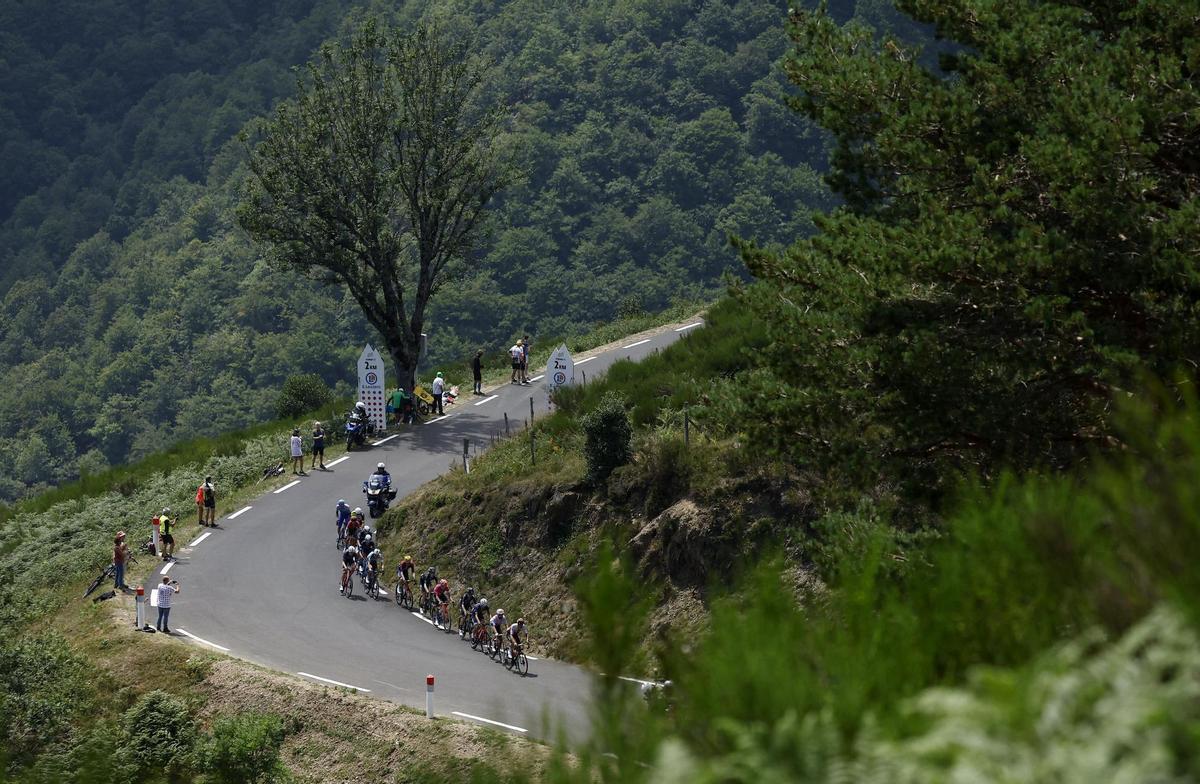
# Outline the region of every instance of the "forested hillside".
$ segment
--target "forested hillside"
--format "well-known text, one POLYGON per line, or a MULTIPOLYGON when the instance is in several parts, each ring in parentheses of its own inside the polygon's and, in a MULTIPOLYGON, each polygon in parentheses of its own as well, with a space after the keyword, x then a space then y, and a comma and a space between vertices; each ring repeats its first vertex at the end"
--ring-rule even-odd
POLYGON ((46 2, 5 3, 0 9, 0 228, 0 293, 24 274, 46 275, 62 268, 75 244, 102 229, 118 240, 154 212, 162 196, 161 185, 174 176, 200 182, 213 155, 248 119, 262 113, 293 87, 288 68, 304 61, 316 45, 334 33, 352 2, 348 0, 273 0, 250 4, 210 0, 185 4, 121 2, 117 0, 46 2))
MULTIPOLYGON (((46 485, 159 449, 180 438, 244 425, 267 416, 281 381, 297 372, 318 372, 329 385, 348 378, 355 349, 370 336, 355 307, 336 290, 321 290, 269 270, 231 218, 242 184, 246 149, 233 134, 292 88, 287 70, 341 26, 350 4, 291 5, 236 12, 217 2, 189 12, 31 3, 3 11, 9 76, 0 91, 5 114, 3 264, 0 351, 0 460, 15 469, 0 480, 0 499, 11 500, 46 485)), ((401 22, 432 13, 469 32, 497 65, 492 89, 508 108, 524 179, 500 197, 475 272, 448 288, 433 308, 433 360, 456 361, 477 345, 497 348, 524 331, 543 339, 569 333, 616 314, 705 297, 720 288, 723 274, 743 269, 727 245, 730 233, 780 245, 811 232, 811 211, 830 205, 814 166, 824 165, 824 138, 785 105, 783 2, 754 1, 690 3, 478 4, 442 0, 408 3, 392 12, 401 22)))

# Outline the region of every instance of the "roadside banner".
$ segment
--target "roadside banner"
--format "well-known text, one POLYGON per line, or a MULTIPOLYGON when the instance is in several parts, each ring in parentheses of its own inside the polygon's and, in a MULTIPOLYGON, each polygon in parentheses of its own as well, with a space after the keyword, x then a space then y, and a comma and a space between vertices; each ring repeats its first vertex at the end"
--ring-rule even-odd
POLYGON ((560 344, 551 355, 547 365, 545 375, 547 390, 552 393, 556 388, 574 384, 574 363, 570 353, 565 344, 560 344))
POLYGON ((365 404, 370 421, 379 429, 386 429, 385 372, 385 365, 378 351, 368 343, 358 359, 358 399, 365 404))

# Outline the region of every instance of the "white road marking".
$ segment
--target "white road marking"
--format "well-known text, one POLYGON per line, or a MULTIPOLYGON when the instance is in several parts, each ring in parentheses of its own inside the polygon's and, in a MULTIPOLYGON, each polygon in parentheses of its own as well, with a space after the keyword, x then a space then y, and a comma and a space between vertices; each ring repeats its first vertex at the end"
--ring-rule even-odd
POLYGON ((213 533, 210 531, 202 534, 188 545, 188 547, 195 547, 206 539, 213 533))
POLYGON ((158 607, 158 599, 157 597, 158 593, 156 589, 152 587, 150 591, 149 598, 150 599, 149 603, 151 607, 158 607))
POLYGON ((618 679, 646 686, 661 687, 663 684, 659 682, 639 679, 623 676, 618 676, 618 679))
POLYGON ((598 354, 593 356, 589 357, 579 360, 574 363, 576 365, 585 364, 583 363, 589 362, 597 358, 598 358, 598 354))
POLYGON ((373 446, 378 446, 387 442, 399 436, 399 433, 397 433, 386 437, 377 441, 373 442, 373 446))
POLYGON ((298 479, 287 484, 280 488, 272 492, 275 494, 279 494, 301 483, 302 480, 298 479))
POLYGON ((305 672, 297 672, 297 675, 343 687, 366 693, 370 693, 370 690, 319 676, 310 674, 305 672))
POLYGON ((624 349, 630 349, 650 342, 652 340, 648 338, 630 344, 622 347, 624 349))
POLYGON ((331 467, 341 463, 351 458, 348 454, 342 457, 330 462, 326 467, 331 467))
POLYGON ((521 733, 527 733, 527 729, 485 718, 457 711, 452 711, 452 714, 460 717, 501 727, 521 733))
POLYGON ((700 321, 694 323, 683 326, 674 330, 676 332, 683 332, 690 329, 703 325, 704 322, 700 321))
POLYGON ((541 374, 536 376, 529 379, 531 383, 536 382, 542 379, 543 379, 545 374, 541 374))
POLYGON ((160 574, 164 575, 175 565, 175 561, 172 560, 162 567, 160 574))
POLYGON ((244 513, 252 509, 252 506, 247 506, 228 516, 227 519, 231 520, 235 519, 244 513))
POLYGON ((479 406, 492 400, 498 398, 498 394, 494 394, 481 400, 473 404, 476 406, 479 406))
POLYGON ((443 420, 449 418, 452 414, 447 414, 440 416, 425 422, 426 425, 432 424, 443 420))
POLYGON ((227 653, 231 650, 225 647, 198 637, 182 629, 175 629, 181 634, 195 641, 227 653))

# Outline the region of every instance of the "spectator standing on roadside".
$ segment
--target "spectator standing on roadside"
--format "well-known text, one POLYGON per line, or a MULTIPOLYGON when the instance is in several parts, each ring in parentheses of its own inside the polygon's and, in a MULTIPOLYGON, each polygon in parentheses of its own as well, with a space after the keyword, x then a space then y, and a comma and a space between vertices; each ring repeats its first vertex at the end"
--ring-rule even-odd
POLYGON ((316 469, 319 461, 319 466, 321 470, 327 470, 323 461, 324 453, 324 444, 325 434, 321 422, 315 420, 312 435, 313 440, 312 453, 312 463, 311 468, 316 469))
POLYGON ((170 633, 168 621, 173 599, 180 589, 177 581, 172 581, 169 577, 164 575, 161 584, 156 588, 157 594, 158 617, 156 623, 156 630, 165 633, 170 633))
POLYGON ((300 430, 297 428, 293 430, 290 440, 290 448, 293 467, 292 474, 304 475, 304 464, 302 442, 300 434, 300 430))
POLYGON ((434 402, 431 408, 431 414, 434 410, 438 416, 444 415, 443 402, 443 396, 445 389, 445 384, 442 372, 438 372, 433 382, 431 394, 434 402))
POLYGON ((477 395, 482 395, 482 369, 481 365, 483 352, 481 348, 476 354, 472 361, 472 371, 474 386, 473 393, 477 395))
POLYGON ((528 335, 525 335, 520 342, 522 348, 521 367, 521 383, 527 385, 531 383, 528 376, 528 363, 530 351, 530 340, 528 335))
POLYGON ((204 521, 202 524, 211 527, 215 527, 215 509, 216 503, 215 490, 211 476, 206 476, 204 484, 200 487, 203 498, 204 516, 204 521))
POLYGON ((521 363, 523 352, 521 341, 519 340, 509 349, 512 365, 512 379, 511 383, 516 384, 520 383, 519 375, 521 371, 521 363))
POLYGON ((396 423, 400 424, 405 422, 405 415, 404 406, 406 398, 406 391, 401 387, 392 391, 389 396, 387 407, 389 413, 394 413, 396 423))
POLYGON ((124 531, 119 531, 114 538, 113 565, 114 565, 114 587, 119 590, 128 590, 124 580, 125 569, 128 552, 125 542, 126 534, 124 531))
POLYGON ((159 525, 160 541, 162 552, 162 561, 168 561, 172 559, 175 545, 173 534, 173 527, 175 522, 170 515, 171 511, 169 507, 164 507, 159 518, 159 525))

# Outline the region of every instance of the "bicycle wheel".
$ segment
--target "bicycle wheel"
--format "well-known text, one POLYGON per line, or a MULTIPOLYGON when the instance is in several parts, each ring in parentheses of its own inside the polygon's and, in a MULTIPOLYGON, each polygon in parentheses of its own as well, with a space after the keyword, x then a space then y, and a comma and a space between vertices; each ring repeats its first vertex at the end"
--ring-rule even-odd
POLYGON ((405 608, 410 611, 413 609, 414 603, 414 597, 409 587, 405 585, 404 591, 403 604, 405 608))
POLYGON ((347 577, 345 594, 346 598, 352 597, 354 589, 354 574, 352 571, 347 577))
POLYGON ((522 651, 517 657, 515 662, 517 671, 523 676, 527 675, 529 667, 528 659, 522 651))
POLYGON ((106 568, 94 579, 84 593, 83 597, 86 598, 97 589, 108 575, 109 570, 106 568))

